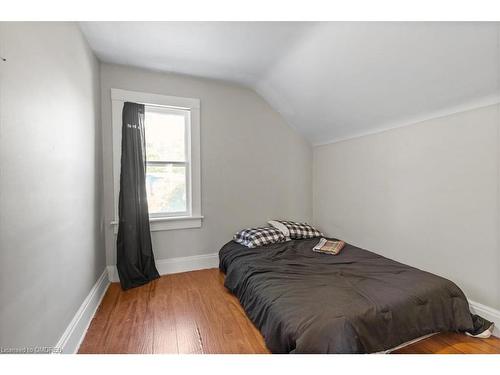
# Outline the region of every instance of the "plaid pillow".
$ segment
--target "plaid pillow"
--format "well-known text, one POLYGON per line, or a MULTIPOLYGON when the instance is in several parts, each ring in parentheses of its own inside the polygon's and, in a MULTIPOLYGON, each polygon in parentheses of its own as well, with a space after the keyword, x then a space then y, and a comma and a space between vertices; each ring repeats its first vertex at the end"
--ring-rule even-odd
POLYGON ((234 241, 250 248, 254 248, 276 243, 285 242, 285 237, 282 232, 275 228, 271 227, 263 227, 259 228, 250 228, 244 229, 236 233, 233 238, 234 241))
POLYGON ((291 221, 277 220, 280 223, 286 226, 289 232, 290 239, 303 239, 320 237, 324 235, 319 231, 310 225, 306 223, 300 223, 291 221))

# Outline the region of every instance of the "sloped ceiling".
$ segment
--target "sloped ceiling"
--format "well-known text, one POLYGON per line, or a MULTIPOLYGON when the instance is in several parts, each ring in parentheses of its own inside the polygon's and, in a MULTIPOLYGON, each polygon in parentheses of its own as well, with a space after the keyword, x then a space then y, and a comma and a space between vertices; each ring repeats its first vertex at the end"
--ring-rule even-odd
POLYGON ((412 123, 456 110, 497 102, 500 96, 500 80, 499 23, 453 22, 322 22, 318 23, 306 22, 86 22, 79 25, 99 59, 108 62, 230 81, 245 85, 257 91, 295 128, 315 145, 412 123))

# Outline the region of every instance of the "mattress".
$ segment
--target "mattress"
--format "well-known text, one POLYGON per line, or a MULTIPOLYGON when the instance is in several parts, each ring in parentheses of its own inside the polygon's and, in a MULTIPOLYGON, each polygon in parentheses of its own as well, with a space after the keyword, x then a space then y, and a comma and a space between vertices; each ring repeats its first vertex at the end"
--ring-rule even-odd
POLYGON ((450 331, 461 332, 473 329, 473 323, 466 297, 459 287, 449 280, 387 258, 366 250, 347 244, 337 256, 312 252, 319 239, 315 239, 295 240, 254 249, 250 249, 232 241, 223 246, 219 253, 220 269, 226 274, 225 286, 236 295, 248 316, 260 330, 270 351, 274 353, 368 353, 383 352, 402 344, 433 333, 450 331))

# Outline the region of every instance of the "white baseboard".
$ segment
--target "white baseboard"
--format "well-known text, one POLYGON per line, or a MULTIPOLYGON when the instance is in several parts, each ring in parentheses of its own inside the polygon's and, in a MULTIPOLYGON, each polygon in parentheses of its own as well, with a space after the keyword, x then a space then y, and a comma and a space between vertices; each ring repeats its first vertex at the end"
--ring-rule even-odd
MULTIPOLYGON (((213 254, 208 254, 184 257, 180 257, 167 259, 159 259, 155 261, 158 272, 162 275, 178 273, 198 270, 218 267, 219 261, 218 252, 213 254)), ((110 282, 119 282, 119 278, 116 266, 107 266, 108 277, 110 282)))
POLYGON ((500 337, 500 311, 485 305, 479 303, 474 301, 469 300, 469 304, 472 312, 475 314, 479 315, 484 318, 495 323, 495 327, 493 332, 493 336, 500 337))
POLYGON ((55 347, 58 353, 72 354, 77 352, 80 345, 85 335, 95 313, 100 304, 109 285, 109 281, 105 270, 92 288, 61 337, 55 347))

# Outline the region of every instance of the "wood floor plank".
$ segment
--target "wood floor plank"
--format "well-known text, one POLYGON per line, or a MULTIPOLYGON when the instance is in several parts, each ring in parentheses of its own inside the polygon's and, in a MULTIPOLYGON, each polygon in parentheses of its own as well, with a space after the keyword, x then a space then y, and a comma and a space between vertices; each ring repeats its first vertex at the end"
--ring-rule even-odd
POLYGON ((149 282, 149 284, 142 286, 142 290, 136 289, 137 293, 135 299, 128 312, 130 314, 128 318, 129 328, 123 327, 123 330, 126 331, 129 337, 127 352, 129 353, 148 354, 153 354, 153 324, 152 315, 150 311, 150 296, 151 288, 153 284, 149 282))
MULTIPOLYGON (((237 298, 225 290, 225 302, 237 326, 232 328, 239 333, 237 335, 244 336, 249 345, 252 349, 247 349, 250 353, 259 354, 265 354, 270 353, 259 330, 257 329, 246 315, 237 298)), ((240 351, 240 353, 245 353, 246 351, 240 351)))
POLYGON ((118 283, 112 283, 108 288, 87 331, 86 338, 82 343, 79 349, 79 353, 92 354, 102 352, 105 342, 110 325, 111 315, 115 307, 119 297, 121 289, 118 283))
POLYGON ((421 345, 420 344, 416 343, 406 347, 397 350, 397 351, 392 352, 392 354, 433 354, 430 350, 421 345))
POLYGON ((197 315, 199 310, 196 306, 196 301, 193 307, 193 293, 197 293, 196 289, 190 288, 187 278, 182 274, 172 275, 170 282, 173 284, 172 288, 176 291, 173 295, 173 310, 175 317, 177 336, 178 352, 184 354, 203 354, 203 348, 199 328, 197 324, 197 315))
POLYGON ((107 333, 103 352, 108 353, 152 353, 151 338, 152 332, 148 318, 147 313, 149 297, 150 284, 148 284, 137 288, 121 292, 112 314, 112 319, 107 333))
MULTIPOLYGON (((440 338, 454 348, 464 353, 489 354, 496 354, 500 353, 500 351, 489 345, 482 340, 484 339, 473 338, 464 334, 452 333, 440 333, 440 338)), ((488 339, 488 341, 492 341, 495 339, 488 339)))
POLYGON ((500 339, 489 338, 487 339, 476 339, 485 344, 493 347, 498 352, 496 353, 500 353, 500 339))
POLYGON ((484 339, 473 338, 460 333, 443 332, 411 345, 398 350, 393 353, 398 354, 424 354, 428 353, 441 354, 500 354, 500 348, 496 348, 495 345, 500 345, 500 339, 495 337, 484 339))
POLYGON ((242 320, 241 312, 235 315, 231 309, 231 305, 227 303, 220 303, 225 299, 220 287, 200 295, 201 305, 200 313, 202 311, 200 329, 205 345, 206 353, 239 353, 247 351, 254 353, 254 349, 248 339, 248 327, 241 327, 240 320, 242 320), (232 324, 227 324, 227 322, 235 322, 232 324))
POLYGON ((177 332, 173 301, 173 287, 171 282, 166 278, 160 278, 152 282, 150 307, 153 323, 153 353, 178 354, 177 332))
POLYGON ((461 351, 449 345, 444 341, 440 339, 439 335, 436 337, 431 337, 421 341, 419 344, 422 348, 430 353, 441 354, 464 354, 461 351))
MULTIPOLYGON (((164 276, 146 285, 127 291, 122 291, 118 283, 111 283, 97 311, 80 348, 78 353, 181 353, 185 354, 220 353, 262 354, 269 353, 261 334, 246 315, 237 298, 224 287, 224 276, 217 268, 164 276)), ((456 333, 441 333, 395 351, 396 354, 448 354, 473 353, 486 354, 493 353, 500 354, 500 338, 478 339, 456 333)))
POLYGON ((152 331, 148 311, 149 293, 151 285, 147 284, 140 287, 122 292, 120 296, 114 312, 114 316, 117 324, 111 325, 105 348, 105 352, 110 353, 124 353, 145 354, 152 353, 152 331))

